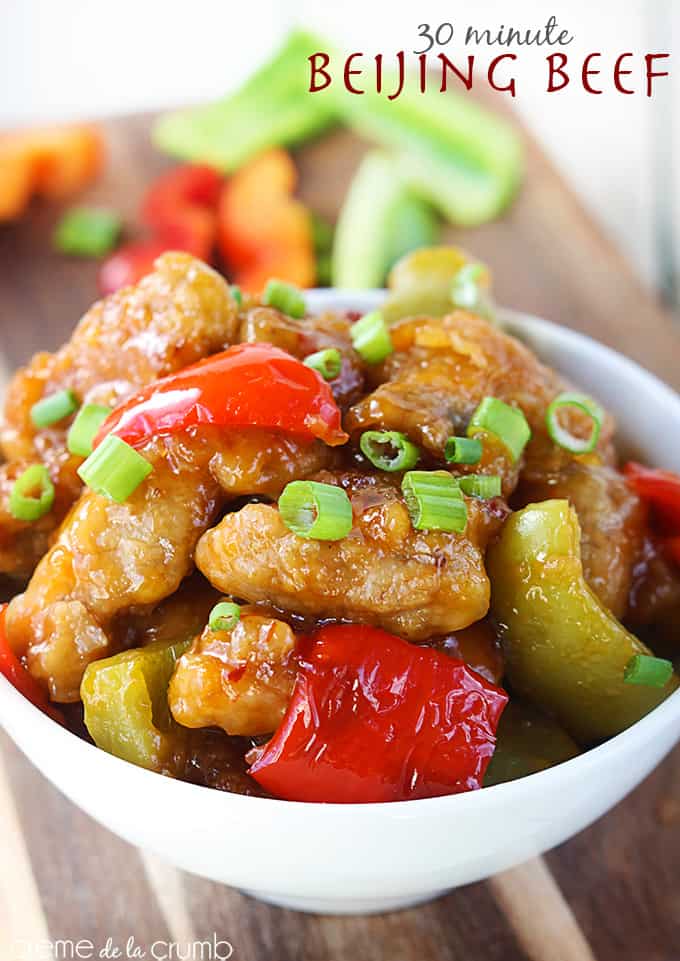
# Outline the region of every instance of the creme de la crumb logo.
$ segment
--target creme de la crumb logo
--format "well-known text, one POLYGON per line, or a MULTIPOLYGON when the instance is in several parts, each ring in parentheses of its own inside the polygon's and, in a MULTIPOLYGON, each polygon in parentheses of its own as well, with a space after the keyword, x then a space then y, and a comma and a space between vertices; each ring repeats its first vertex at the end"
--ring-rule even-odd
POLYGON ((123 943, 116 943, 113 938, 108 938, 106 942, 98 945, 88 939, 65 939, 33 941, 26 939, 18 939, 14 941, 11 961, 95 961, 179 961, 230 961, 234 956, 234 948, 230 942, 219 938, 216 933, 210 939, 181 943, 158 940, 149 945, 140 945, 132 935, 123 943))

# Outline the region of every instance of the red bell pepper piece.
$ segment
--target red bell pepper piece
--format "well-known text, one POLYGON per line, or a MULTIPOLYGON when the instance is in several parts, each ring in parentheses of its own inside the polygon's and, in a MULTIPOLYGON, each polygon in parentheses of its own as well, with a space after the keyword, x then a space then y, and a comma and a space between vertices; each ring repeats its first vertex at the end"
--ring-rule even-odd
POLYGON ((157 235, 163 243, 165 250, 174 250, 189 253, 201 260, 210 263, 213 259, 213 251, 215 240, 215 215, 206 210, 188 208, 177 212, 172 222, 167 224, 157 235))
POLYGON ((98 273, 97 283, 99 291, 102 296, 108 296, 123 287, 134 285, 142 278, 153 271, 155 259, 169 249, 167 243, 157 240, 125 244, 103 261, 98 273))
POLYGON ((153 230, 155 237, 164 242, 167 249, 183 250, 206 261, 211 259, 217 233, 217 206, 224 177, 213 168, 205 165, 182 165, 169 170, 158 178, 148 191, 142 205, 142 218, 153 230))
POLYGON ((327 626, 301 642, 298 677, 292 698, 281 725, 248 772, 270 793, 289 800, 350 803, 393 801, 444 795, 479 788, 495 746, 496 727, 508 699, 506 692, 482 678, 461 661, 430 649, 415 646, 374 627, 351 625, 327 626))
POLYGON ((184 165, 172 169, 160 176, 148 191, 142 205, 142 219, 153 229, 154 239, 124 245, 102 263, 98 276, 98 289, 104 297, 123 287, 137 283, 141 278, 152 271, 155 259, 167 250, 181 250, 206 261, 211 261, 217 234, 217 206, 224 178, 213 168, 203 165, 184 165))
POLYGON ((5 616, 7 605, 0 605, 0 673, 26 698, 37 707, 58 722, 63 724, 63 720, 57 709, 53 706, 44 690, 23 665, 9 645, 4 628, 5 616))
POLYGON ((669 471, 649 468, 634 462, 628 462, 624 468, 624 474, 640 498, 650 506, 655 527, 662 540, 668 557, 680 567, 680 476, 669 471))
POLYGON ((149 225, 158 230, 162 229, 179 207, 194 206, 214 209, 217 205, 223 183, 223 177, 216 169, 207 165, 195 164, 187 164, 174 167, 159 176, 148 191, 143 202, 142 211, 143 217, 149 225))
POLYGON ((107 434, 113 433, 131 446, 139 447, 155 436, 185 431, 196 426, 211 425, 226 427, 260 427, 287 432, 309 442, 318 437, 332 447, 343 443, 348 439, 341 426, 341 415, 328 384, 313 370, 280 349, 264 343, 243 343, 205 359, 147 387, 113 412, 103 424, 95 441, 95 448, 107 434))
POLYGON ((624 473, 629 483, 641 498, 651 506, 660 534, 672 535, 680 535, 680 476, 670 471, 649 468, 635 462, 628 462, 624 468, 624 473))
POLYGON ((680 567, 680 536, 675 536, 667 539, 665 542, 665 546, 669 556, 676 565, 680 567))

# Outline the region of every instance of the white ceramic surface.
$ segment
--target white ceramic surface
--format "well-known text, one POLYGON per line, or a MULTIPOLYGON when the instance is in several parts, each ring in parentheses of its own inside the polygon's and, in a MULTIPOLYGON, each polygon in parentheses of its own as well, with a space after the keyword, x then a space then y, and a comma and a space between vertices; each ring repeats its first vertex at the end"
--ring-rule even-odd
MULTIPOLYGON (((0 722, 22 751, 63 793, 102 824, 129 841, 154 852, 183 869, 240 888, 264 900, 308 911, 338 913, 378 912, 414 904, 455 886, 476 881, 541 853, 580 831, 618 802, 648 774, 680 738, 680 690, 635 726, 599 747, 557 767, 514 782, 463 795, 388 804, 344 805, 305 804, 231 795, 161 777, 109 756, 62 729, 34 708, 0 676, 0 722)), ((507 312, 503 317, 509 329, 535 348, 543 359, 592 392, 619 416, 621 439, 652 464, 680 471, 680 447, 666 443, 669 436, 680 437, 680 396, 638 366, 586 337, 537 319, 507 312), (663 432, 649 429, 663 423, 663 432)), ((367 310, 380 301, 380 292, 365 294, 316 292, 309 297, 311 309, 329 306, 367 310)))

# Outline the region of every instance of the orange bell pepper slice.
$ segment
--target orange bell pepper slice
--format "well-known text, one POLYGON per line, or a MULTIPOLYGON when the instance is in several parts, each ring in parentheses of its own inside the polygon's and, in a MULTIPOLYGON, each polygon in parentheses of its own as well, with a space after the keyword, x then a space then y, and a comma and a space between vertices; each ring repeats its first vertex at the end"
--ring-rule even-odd
POLYGON ((284 149, 276 148, 266 151, 254 158, 228 180, 222 191, 218 214, 218 246, 232 278, 242 289, 250 293, 259 293, 272 276, 305 288, 313 285, 316 271, 311 221, 308 211, 293 195, 297 182, 297 173, 291 157, 284 149))
POLYGON ((4 150, 0 140, 0 221, 12 220, 18 218, 28 205, 33 191, 33 170, 22 154, 11 150, 4 150))
POLYGON ((97 127, 90 125, 64 126, 22 130, 0 135, 0 220, 14 219, 22 214, 34 194, 51 199, 61 199, 79 191, 101 171, 105 157, 105 145, 101 134, 97 127))

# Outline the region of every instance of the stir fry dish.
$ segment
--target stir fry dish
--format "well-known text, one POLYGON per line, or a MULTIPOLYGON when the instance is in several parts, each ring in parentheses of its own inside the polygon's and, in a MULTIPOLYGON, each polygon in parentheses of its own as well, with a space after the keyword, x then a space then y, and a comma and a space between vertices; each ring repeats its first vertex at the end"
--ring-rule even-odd
POLYGON ((227 791, 301 801, 348 803, 405 800, 469 791, 521 777, 567 760, 638 722, 679 686, 672 660, 680 645, 680 477, 616 457, 614 420, 598 403, 550 369, 496 321, 489 270, 454 247, 433 247, 410 252, 393 267, 383 306, 362 316, 341 310, 310 314, 301 290, 272 278, 259 296, 248 295, 188 253, 164 253, 144 278, 95 304, 60 351, 37 355, 10 383, 0 435, 0 576, 14 583, 14 597, 0 614, 0 672, 38 708, 109 753, 158 773, 227 791))

